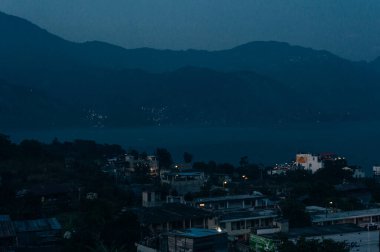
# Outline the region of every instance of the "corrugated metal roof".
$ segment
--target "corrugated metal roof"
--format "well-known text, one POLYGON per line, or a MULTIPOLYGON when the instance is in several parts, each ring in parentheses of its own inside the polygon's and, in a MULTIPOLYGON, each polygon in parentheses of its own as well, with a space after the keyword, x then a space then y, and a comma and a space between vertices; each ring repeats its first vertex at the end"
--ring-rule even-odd
POLYGON ((52 218, 48 219, 40 219, 32 220, 18 221, 14 221, 14 225, 18 233, 19 232, 29 232, 42 231, 53 230, 57 230, 61 229, 61 225, 60 224, 56 218, 52 218))
POLYGON ((0 222, 0 238, 3 238, 12 237, 16 236, 14 227, 11 221, 4 221, 0 222))
POLYGON ((172 231, 167 233, 169 235, 179 236, 188 237, 206 237, 218 235, 224 235, 227 233, 223 232, 219 232, 216 230, 210 229, 192 228, 191 229, 187 229, 175 230, 172 231))
POLYGON ((10 216, 8 215, 0 215, 0 222, 4 222, 11 221, 10 216))

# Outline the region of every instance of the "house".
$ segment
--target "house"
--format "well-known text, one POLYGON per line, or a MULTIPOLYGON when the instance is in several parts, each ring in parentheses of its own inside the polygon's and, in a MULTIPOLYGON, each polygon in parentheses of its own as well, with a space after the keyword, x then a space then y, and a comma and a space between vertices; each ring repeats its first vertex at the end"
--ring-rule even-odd
POLYGON ((191 251, 194 252, 228 252, 228 245, 227 234, 226 232, 209 229, 192 228, 190 229, 178 230, 174 230, 170 232, 163 234, 161 239, 159 252, 191 251))
POLYGON ((211 228, 215 227, 215 219, 212 213, 207 211, 183 204, 177 203, 166 203, 161 206, 157 207, 150 207, 148 208, 144 207, 133 210, 138 217, 141 227, 152 233, 159 233, 176 229, 199 228, 211 228))
POLYGON ((141 157, 136 158, 135 156, 126 154, 123 161, 125 168, 128 172, 133 173, 142 168, 147 168, 147 174, 153 177, 158 176, 159 172, 159 166, 158 161, 156 157, 152 155, 144 157, 145 158, 141 157))
POLYGON ((274 206, 274 203, 268 199, 269 198, 258 192, 254 192, 253 194, 233 195, 224 196, 218 197, 198 198, 194 199, 191 204, 195 207, 201 208, 209 210, 229 210, 249 208, 254 209, 269 208, 274 206))
POLYGON ((234 238, 236 240, 248 240, 250 234, 252 229, 265 228, 275 227, 276 226, 275 222, 278 217, 277 211, 267 209, 269 210, 246 210, 236 211, 219 214, 216 220, 218 226, 222 230, 227 232, 229 236, 234 238))
POLYGON ((142 206, 145 207, 154 207, 162 205, 161 196, 160 192, 159 192, 152 190, 146 190, 142 192, 142 206))
POLYGON ((366 176, 364 171, 359 167, 354 166, 350 167, 348 166, 346 166, 342 168, 342 170, 351 172, 352 173, 352 177, 356 179, 361 179, 366 177, 364 176, 366 176))
POLYGON ((15 229, 13 224, 9 216, 10 215, 0 215, 0 251, 13 251, 17 246, 17 241, 15 229))
POLYGON ((178 196, 168 195, 166 198, 166 203, 180 203, 184 204, 186 203, 183 196, 178 196))
MULTIPOLYGON (((364 252, 369 251, 379 251, 379 230, 370 230, 359 227, 353 224, 340 224, 342 225, 320 226, 290 229, 286 235, 289 240, 295 243, 301 236, 307 240, 319 240, 330 239, 337 242, 346 242, 351 252, 352 251, 364 252)), ((279 234, 276 233, 272 234, 266 234, 262 235, 252 234, 250 236, 250 246, 253 251, 271 252, 275 252, 280 242, 280 238, 279 234)))
POLYGON ((13 221, 13 223, 18 241, 18 245, 20 248, 53 247, 58 245, 60 241, 62 236, 61 234, 62 228, 60 224, 56 218, 46 218, 44 219, 25 220, 13 221))
POLYGON ((312 224, 321 226, 337 224, 355 224, 362 227, 367 226, 374 224, 380 225, 380 208, 374 208, 370 209, 350 211, 344 211, 340 212, 330 213, 311 215, 312 224))
POLYGON ((50 214, 62 210, 70 208, 73 200, 78 194, 78 189, 70 185, 62 184, 41 184, 39 185, 35 185, 31 187, 22 189, 16 192, 16 198, 19 200, 24 200, 28 204, 32 204, 31 208, 32 207, 36 208, 34 212, 36 213, 41 211, 42 213, 46 213, 50 214))
POLYGON ((378 182, 380 181, 380 165, 377 165, 373 166, 373 178, 376 179, 377 183, 378 182))
POLYGON ((347 166, 347 160, 343 157, 337 156, 336 154, 332 153, 311 154, 309 153, 300 153, 296 155, 295 166, 312 172, 313 173, 322 168, 338 167, 343 168, 347 166))
POLYGON ((172 189, 175 189, 180 195, 184 195, 187 193, 191 193, 200 192, 202 188, 206 181, 206 178, 204 173, 203 172, 195 171, 187 171, 185 172, 162 172, 160 176, 161 180, 161 183, 170 185, 172 189))
POLYGON ((296 155, 296 160, 295 165, 304 169, 307 170, 312 171, 310 172, 314 173, 318 170, 324 167, 323 162, 319 155, 310 154, 306 153, 301 153, 296 155))

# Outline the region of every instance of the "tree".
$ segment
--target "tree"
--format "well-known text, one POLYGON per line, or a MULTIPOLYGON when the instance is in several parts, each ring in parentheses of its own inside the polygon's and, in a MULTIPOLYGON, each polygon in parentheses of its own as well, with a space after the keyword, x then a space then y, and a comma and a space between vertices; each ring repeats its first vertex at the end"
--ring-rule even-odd
POLYGON ((128 155, 134 156, 132 157, 136 160, 137 160, 139 156, 139 152, 138 151, 134 149, 130 149, 129 151, 128 149, 128 155))
POLYGON ((233 174, 234 170, 234 166, 232 164, 226 163, 222 163, 224 164, 219 164, 217 167, 217 171, 221 173, 230 174, 230 175, 233 174))
POLYGON ((246 168, 249 164, 248 156, 245 156, 241 157, 241 158, 239 162, 240 168, 246 168))
POLYGON ((127 212, 123 214, 118 218, 106 224, 103 229, 100 236, 106 246, 110 247, 123 248, 123 251, 131 251, 135 250, 135 244, 138 240, 140 236, 140 227, 137 216, 131 212, 127 212))
POLYGON ((288 219, 289 221, 289 225, 291 228, 300 227, 310 226, 311 224, 311 220, 309 215, 305 210, 305 206, 303 205, 299 202, 293 199, 287 199, 281 202, 280 203, 280 207, 284 218, 288 219))
POLYGON ((184 152, 183 157, 184 162, 187 163, 191 163, 193 158, 192 154, 188 153, 189 152, 184 152))
POLYGON ((164 148, 157 148, 156 151, 156 155, 159 162, 160 169, 163 168, 170 168, 170 167, 173 163, 171 155, 169 151, 164 148))
POLYGON ((1 134, 0 135, 0 160, 6 159, 10 158, 12 150, 12 144, 8 136, 1 134))

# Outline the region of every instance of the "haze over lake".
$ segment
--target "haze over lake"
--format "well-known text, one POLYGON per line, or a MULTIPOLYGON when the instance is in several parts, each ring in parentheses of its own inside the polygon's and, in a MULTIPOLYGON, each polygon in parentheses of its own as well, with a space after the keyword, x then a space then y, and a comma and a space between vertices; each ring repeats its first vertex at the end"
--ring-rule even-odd
POLYGON ((183 152, 187 151, 194 155, 194 161, 205 161, 214 160, 219 163, 226 162, 237 164, 241 157, 247 155, 251 162, 267 165, 293 160, 297 152, 333 152, 346 157, 351 165, 361 165, 369 176, 373 165, 380 162, 380 152, 378 146, 380 142, 380 122, 365 123, 308 124, 293 126, 284 126, 276 128, 271 127, 243 128, 233 127, 208 128, 190 127, 156 127, 111 129, 101 128, 57 130, 23 131, 5 130, 4 132, 10 135, 13 141, 19 141, 28 137, 50 143, 56 136, 61 141, 79 139, 88 139, 110 144, 121 144, 125 149, 134 148, 152 152, 158 147, 168 148, 176 161, 181 161, 183 152))

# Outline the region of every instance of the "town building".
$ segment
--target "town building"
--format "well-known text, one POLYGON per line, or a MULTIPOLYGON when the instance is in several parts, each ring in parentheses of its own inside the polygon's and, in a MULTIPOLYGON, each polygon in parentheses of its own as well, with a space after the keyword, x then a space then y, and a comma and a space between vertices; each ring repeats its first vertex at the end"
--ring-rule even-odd
MULTIPOLYGON (((347 167, 347 160, 343 157, 337 156, 336 154, 332 153, 311 154, 309 153, 301 153, 296 155, 295 166, 298 168, 304 169, 312 172, 313 173, 322 168, 330 168, 337 167, 342 168, 347 167)), ((361 173, 357 173, 358 176, 361 176, 361 173)))
POLYGON ((373 166, 373 177, 377 179, 380 179, 380 165, 377 165, 373 166))
POLYGON ((161 241, 160 248, 159 252, 193 251, 192 252, 228 252, 228 247, 227 232, 219 231, 211 229, 205 229, 193 228, 191 229, 180 230, 176 230, 163 234, 161 241))
POLYGON ((330 213, 311 215, 312 224, 315 225, 324 226, 328 225, 339 224, 355 224, 359 226, 363 227, 375 224, 380 225, 380 208, 375 208, 371 209, 360 210, 350 211, 346 211, 330 213))
POLYGON ((61 232, 62 228, 60 224, 56 218, 48 218, 46 219, 22 220, 12 222, 14 226, 17 235, 18 247, 23 248, 28 248, 32 247, 36 248, 41 247, 50 247, 52 248, 58 246, 62 236, 61 232))
POLYGON ((203 172, 195 171, 188 171, 184 172, 162 172, 160 176, 161 178, 161 183, 170 185, 172 189, 176 190, 180 195, 184 195, 187 193, 191 193, 200 192, 206 181, 207 181, 204 173, 203 172))
POLYGON ((78 188, 72 185, 64 184, 41 184, 22 189, 16 192, 16 199, 20 201, 24 201, 26 204, 30 204, 30 208, 35 208, 34 212, 44 214, 52 214, 62 210, 66 210, 71 208, 73 201, 77 198, 79 193, 78 188), (41 203, 37 205, 29 203, 34 201, 41 203))
POLYGON ((135 156, 126 154, 124 157, 125 167, 126 171, 130 173, 134 173, 135 172, 139 169, 146 168, 148 173, 150 176, 154 177, 159 175, 159 166, 158 161, 156 157, 152 155, 144 157, 138 157, 136 158, 135 156))
POLYGON ((232 195, 217 197, 201 198, 197 198, 193 200, 192 204, 193 206, 209 210, 231 210, 248 208, 255 209, 269 208, 274 207, 274 202, 271 201, 265 196, 259 192, 255 192, 252 194, 236 195, 232 195))
POLYGON ((366 177, 366 174, 365 173, 361 168, 357 167, 349 167, 347 166, 342 168, 343 170, 352 172, 352 177, 357 179, 361 179, 366 177))
POLYGON ((276 210, 267 210, 245 210, 229 212, 222 214, 218 215, 217 220, 218 227, 219 227, 235 240, 248 240, 250 234, 252 229, 267 228, 273 228, 276 226, 275 222, 278 217, 276 210))
POLYGON ((323 162, 320 157, 319 155, 307 154, 297 154, 296 156, 296 160, 295 164, 296 166, 312 172, 313 173, 322 168, 323 168, 323 162))
POLYGON ((166 203, 179 203, 184 204, 186 203, 183 196, 178 196, 168 195, 166 198, 166 203))
POLYGON ((10 215, 0 215, 0 251, 14 251, 14 250, 17 246, 17 239, 15 229, 13 224, 9 216, 10 215))
MULTIPOLYGON (((346 242, 351 252, 352 251, 364 252, 369 251, 379 251, 379 230, 371 230, 359 227, 353 224, 342 224, 340 225, 318 226, 290 229, 286 235, 290 241, 296 243, 298 239, 302 237, 308 240, 319 240, 330 239, 336 242, 346 242)), ((279 233, 265 234, 260 235, 252 233, 250 236, 250 247, 252 251, 261 252, 274 252, 278 251, 278 246, 280 242, 280 238, 279 233)))
POLYGON ((145 207, 154 207, 162 205, 163 203, 161 200, 161 195, 159 192, 148 190, 142 192, 142 206, 145 207))
POLYGON ((157 207, 150 207, 148 208, 144 207, 135 209, 135 213, 138 217, 141 227, 152 233, 157 233, 169 231, 175 229, 202 228, 214 228, 216 227, 214 215, 207 211, 183 204, 175 203, 166 203, 161 206, 157 207))

